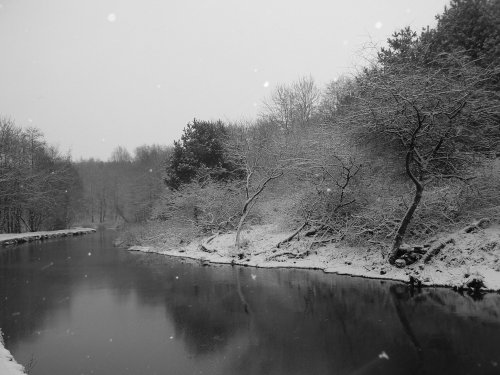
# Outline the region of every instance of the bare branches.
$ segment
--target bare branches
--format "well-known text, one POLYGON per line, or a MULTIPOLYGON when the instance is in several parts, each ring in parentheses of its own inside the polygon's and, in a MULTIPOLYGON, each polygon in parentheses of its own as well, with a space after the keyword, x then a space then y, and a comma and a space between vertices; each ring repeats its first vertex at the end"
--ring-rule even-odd
POLYGON ((285 85, 281 84, 275 87, 270 97, 264 101, 264 111, 262 112, 261 117, 271 122, 276 124, 286 133, 290 132, 300 125, 307 124, 313 117, 316 114, 319 103, 321 97, 320 92, 311 76, 300 78, 291 85, 285 85))
POLYGON ((61 156, 56 149, 47 145, 40 130, 34 128, 22 129, 18 127, 11 121, 0 118, 0 231, 11 232, 20 232, 24 230, 34 231, 39 230, 42 224, 48 229, 59 229, 68 225, 72 215, 70 204, 74 196, 75 187, 78 183, 76 173, 68 158, 61 156))
MULTIPOLYGON (((398 226, 396 239, 394 248, 398 247, 413 215, 420 202, 425 188, 444 179, 454 179, 469 183, 474 166, 497 149, 500 144, 500 130, 497 123, 500 116, 498 96, 488 91, 486 82, 499 74, 495 69, 480 67, 459 53, 442 53, 434 56, 426 55, 426 47, 407 29, 396 35, 391 48, 380 52, 378 62, 358 75, 356 82, 355 99, 350 106, 350 112, 341 118, 342 123, 357 128, 359 134, 364 134, 367 140, 375 139, 396 154, 403 156, 406 175, 415 187, 415 196, 398 226)), ((361 232, 366 233, 362 227, 361 232)))

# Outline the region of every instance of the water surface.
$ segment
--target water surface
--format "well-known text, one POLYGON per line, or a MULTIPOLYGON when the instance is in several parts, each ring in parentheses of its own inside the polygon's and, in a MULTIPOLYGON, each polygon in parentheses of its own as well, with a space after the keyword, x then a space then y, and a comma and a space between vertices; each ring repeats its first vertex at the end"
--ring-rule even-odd
POLYGON ((4 333, 6 346, 20 363, 31 366, 31 375, 112 374, 211 374, 215 375, 266 374, 500 374, 500 295, 490 293, 478 302, 447 289, 425 289, 419 292, 397 283, 325 274, 319 271, 258 269, 226 266, 203 266, 198 263, 151 254, 131 253, 111 247, 113 232, 101 232, 82 237, 61 239, 0 250, 0 326, 4 333))

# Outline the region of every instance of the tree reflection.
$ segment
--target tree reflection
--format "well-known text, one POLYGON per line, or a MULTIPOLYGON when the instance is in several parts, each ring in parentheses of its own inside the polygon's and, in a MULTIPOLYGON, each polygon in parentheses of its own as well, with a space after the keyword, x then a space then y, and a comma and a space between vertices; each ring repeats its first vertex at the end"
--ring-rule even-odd
MULTIPOLYGON (((73 300, 83 288, 110 290, 115 302, 109 304, 119 313, 131 295, 136 296, 137 309, 162 310, 160 316, 173 324, 176 339, 197 363, 219 363, 218 367, 201 369, 206 374, 228 375, 237 374, 344 374, 383 373, 387 374, 416 373, 477 373, 480 362, 484 368, 500 361, 496 348, 500 343, 500 296, 489 293, 480 302, 446 289, 423 289, 412 294, 410 289, 398 283, 353 278, 300 270, 270 270, 224 266, 201 267, 198 262, 189 262, 148 254, 133 254, 110 248, 108 238, 97 235, 86 239, 55 241, 49 244, 0 251, 1 276, 0 293, 0 325, 6 335, 8 348, 27 340, 34 340, 36 331, 43 330, 49 320, 68 314, 73 300)), ((151 350, 146 343, 139 343, 137 348, 139 357, 151 350)), ((158 361, 183 360, 169 357, 170 346, 165 344, 164 355, 158 361)), ((166 340, 173 333, 159 330, 155 335, 164 335, 166 340)))

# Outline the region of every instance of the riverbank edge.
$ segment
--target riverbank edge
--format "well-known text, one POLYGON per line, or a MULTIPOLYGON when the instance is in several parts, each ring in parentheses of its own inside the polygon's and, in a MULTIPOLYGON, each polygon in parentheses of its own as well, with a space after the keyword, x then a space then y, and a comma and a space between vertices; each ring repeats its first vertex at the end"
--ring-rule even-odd
POLYGON ((25 369, 23 366, 16 362, 10 351, 6 349, 4 345, 2 332, 0 328, 0 373, 3 375, 26 375, 25 369))
POLYGON ((92 228, 87 228, 80 227, 74 228, 61 230, 51 231, 27 232, 23 233, 12 233, 0 234, 0 246, 3 247, 16 245, 28 242, 38 241, 42 241, 53 238, 72 236, 82 235, 90 233, 96 232, 96 230, 92 228))
MULTIPOLYGON (((156 245, 150 246, 131 246, 126 250, 155 253, 169 256, 200 261, 202 265, 215 264, 223 264, 262 268, 276 268, 320 270, 324 272, 347 276, 403 282, 411 284, 417 281, 419 285, 426 287, 446 287, 466 291, 468 283, 474 279, 482 280, 484 284, 480 289, 481 292, 500 292, 500 269, 491 269, 487 263, 450 267, 444 262, 437 259, 425 264, 421 261, 404 268, 399 268, 389 265, 386 259, 380 255, 380 251, 371 251, 367 248, 340 247, 335 244, 329 244, 318 249, 316 253, 303 258, 288 258, 277 260, 268 260, 277 257, 280 253, 289 254, 295 250, 277 252, 276 245, 290 234, 285 232, 269 230, 262 225, 260 230, 251 229, 245 232, 246 240, 252 245, 246 249, 244 257, 239 260, 234 249, 234 233, 228 233, 213 237, 196 239, 187 245, 180 245, 174 249, 156 245)), ((495 234, 500 238, 500 232, 495 234)))

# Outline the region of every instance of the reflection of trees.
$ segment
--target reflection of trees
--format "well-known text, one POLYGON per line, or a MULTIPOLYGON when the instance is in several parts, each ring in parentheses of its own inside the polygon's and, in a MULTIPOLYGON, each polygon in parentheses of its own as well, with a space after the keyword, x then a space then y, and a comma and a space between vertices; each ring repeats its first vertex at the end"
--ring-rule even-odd
POLYGON ((488 295, 478 302, 445 289, 426 289, 412 297, 406 287, 399 284, 295 270, 267 270, 222 266, 201 267, 197 262, 184 262, 166 257, 108 250, 109 238, 97 236, 53 242, 42 251, 29 244, 22 252, 12 249, 0 251, 0 300, 7 296, 9 303, 0 305, 0 325, 4 330, 8 346, 19 340, 28 338, 43 325, 49 315, 68 311, 73 290, 83 282, 95 282, 118 291, 117 299, 134 292, 140 304, 165 309, 175 328, 175 338, 183 342, 187 351, 197 357, 210 360, 225 356, 224 366, 216 374, 330 374, 371 373, 383 369, 384 373, 415 373, 420 358, 425 358, 420 373, 471 373, 479 361, 488 365, 492 360, 500 363, 496 349, 500 340, 499 320, 500 295, 488 295), (384 350, 389 356, 389 361, 377 357, 384 350), (422 357, 414 355, 417 348, 421 348, 422 357), (13 263, 21 263, 23 267, 13 267, 13 263), (54 265, 41 270, 52 261, 54 265), (22 314, 12 316, 17 310, 22 314))
POLYGON ((232 336, 246 325, 247 318, 242 311, 243 311, 237 290, 232 282, 232 269, 227 267, 213 268, 201 267, 196 264, 184 264, 172 259, 166 274, 160 277, 164 280, 164 301, 167 311, 175 326, 175 334, 177 338, 182 338, 189 351, 197 355, 207 354, 218 351, 225 347, 232 336))
POLYGON ((51 272, 50 261, 30 244, 28 251, 20 251, 16 248, 0 250, 0 263, 2 267, 0 274, 1 293, 0 298, 3 302, 0 306, 0 325, 4 333, 7 346, 21 338, 28 337, 41 326, 48 312, 60 308, 68 303, 66 296, 68 295, 71 275, 51 272), (22 264, 21 267, 10 266, 13 264, 22 264), (47 267, 43 272, 42 267, 47 267))
POLYGON ((123 259, 125 253, 110 252, 110 234, 99 233, 82 237, 62 239, 54 239, 44 243, 32 243, 10 248, 0 249, 0 326, 4 334, 7 347, 11 347, 21 340, 25 340, 33 337, 33 333, 42 329, 47 318, 56 314, 66 314, 69 310, 73 291, 79 288, 80 284, 91 282, 116 285, 122 288, 129 285, 127 279, 132 273, 126 269, 126 262, 121 263, 122 269, 115 269, 113 273, 108 270, 116 266, 117 260, 123 259))
POLYGON ((417 358, 417 366, 413 369, 415 373, 419 374, 422 373, 423 359, 422 348, 413 330, 410 322, 408 319, 404 309, 403 302, 408 301, 411 297, 410 292, 410 288, 399 284, 391 285, 389 289, 392 297, 395 309, 397 316, 406 334, 413 345, 415 349, 417 358))
MULTIPOLYGON (((390 282, 386 288, 381 282, 298 271, 280 271, 239 268, 235 269, 236 280, 223 268, 199 268, 192 273, 199 273, 198 290, 176 289, 174 295, 165 299, 169 311, 182 311, 176 304, 195 303, 189 308, 187 317, 176 318, 176 324, 189 326, 177 327, 188 342, 188 348, 196 354, 214 354, 217 349, 230 360, 223 374, 294 374, 369 373, 382 370, 386 373, 418 373, 419 355, 415 356, 415 348, 421 348, 426 355, 421 372, 442 373, 451 367, 459 374, 464 366, 476 366, 470 358, 484 357, 480 350, 485 332, 477 325, 472 326, 464 316, 451 315, 433 302, 436 294, 449 306, 458 306, 464 302, 462 297, 448 290, 426 290, 427 296, 420 294, 412 297, 405 287, 390 282), (225 325, 225 341, 216 343, 217 332, 205 325, 213 325, 221 330, 220 324, 225 325), (383 351, 389 354, 390 360, 379 360, 378 355, 383 351), (441 350, 449 361, 445 364, 437 355, 441 350), (219 292, 210 287, 211 283, 218 284, 219 292), (447 339, 450 331, 455 332, 453 340, 447 339), (474 345, 472 357, 470 342, 474 345), (230 289, 222 288, 221 283, 230 289)), ((494 303, 500 305, 497 296, 494 303)), ((474 314, 482 315, 474 309, 474 314)), ((500 339, 499 333, 494 339, 500 339)), ((489 355, 494 358, 491 349, 489 355)))

